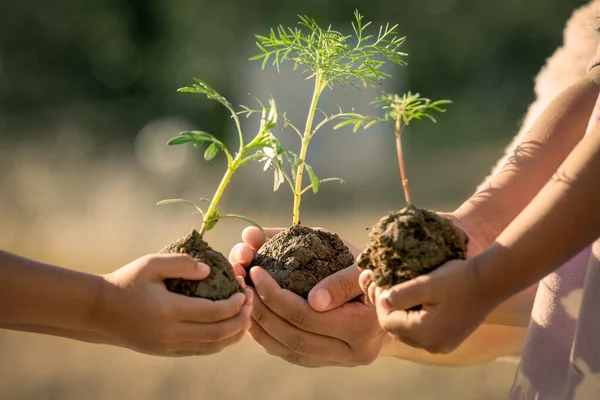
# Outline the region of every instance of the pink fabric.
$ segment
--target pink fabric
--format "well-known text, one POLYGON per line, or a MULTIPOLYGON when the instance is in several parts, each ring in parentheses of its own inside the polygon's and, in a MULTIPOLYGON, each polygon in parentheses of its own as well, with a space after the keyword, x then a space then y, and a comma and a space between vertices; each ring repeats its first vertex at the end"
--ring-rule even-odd
MULTIPOLYGON (((577 400, 600 399, 600 239, 599 239, 541 281, 536 295, 524 350, 514 383, 509 395, 509 399, 563 400, 572 399, 577 400)), ((588 133, 600 120, 600 97, 588 124, 588 133)), ((590 64, 590 69, 600 65, 599 51, 590 64)))

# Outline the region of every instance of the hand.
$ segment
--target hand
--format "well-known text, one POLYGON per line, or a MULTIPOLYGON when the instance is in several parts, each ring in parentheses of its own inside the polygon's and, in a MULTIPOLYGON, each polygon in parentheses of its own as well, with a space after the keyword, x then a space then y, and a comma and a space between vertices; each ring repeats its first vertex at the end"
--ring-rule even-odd
MULTIPOLYGON (((359 269, 354 265, 326 278, 314 287, 308 295, 308 302, 290 291, 282 289, 266 271, 259 267, 255 267, 250 271, 257 295, 252 316, 253 322, 249 332, 250 336, 269 353, 294 364, 309 367, 336 366, 353 366, 370 364, 377 358, 386 338, 378 323, 373 305, 350 301, 362 294, 358 285, 359 269)), ((231 250, 230 259, 237 275, 246 276, 245 268, 250 264, 255 252, 264 244, 264 237, 257 228, 247 228, 242 235, 244 242, 237 245, 231 250)), ((275 235, 280 229, 265 229, 269 236, 275 235)), ((359 250, 349 246, 355 256, 359 250)))
POLYGON ((94 320, 98 322, 106 335, 112 337, 115 344, 144 353, 165 356, 184 356, 213 354, 239 341, 250 326, 250 317, 252 309, 253 293, 248 290, 243 294, 237 293, 226 300, 214 301, 206 299, 189 297, 168 291, 163 281, 167 278, 180 278, 198 280, 206 278, 210 272, 209 266, 197 262, 190 256, 183 254, 161 254, 144 256, 110 274, 103 276, 105 283, 100 292, 94 320))
POLYGON ((498 303, 496 299, 489 296, 485 286, 479 282, 475 264, 470 260, 452 260, 430 273, 392 287, 388 290, 376 289, 375 302, 379 323, 383 329, 405 344, 418 348, 422 348, 431 353, 440 353, 447 354, 456 348, 475 330, 498 303), (417 305, 423 305, 419 311, 405 311, 417 305))
MULTIPOLYGON (((451 213, 445 213, 439 212, 438 214, 451 220, 454 224, 462 229, 467 233, 469 240, 467 252, 467 258, 473 258, 482 252, 486 247, 483 243, 487 242, 478 233, 476 228, 472 227, 468 227, 458 217, 451 213)), ((370 270, 361 270, 359 281, 359 284, 368 301, 374 304, 375 302, 377 285, 373 281, 373 272, 370 270)))

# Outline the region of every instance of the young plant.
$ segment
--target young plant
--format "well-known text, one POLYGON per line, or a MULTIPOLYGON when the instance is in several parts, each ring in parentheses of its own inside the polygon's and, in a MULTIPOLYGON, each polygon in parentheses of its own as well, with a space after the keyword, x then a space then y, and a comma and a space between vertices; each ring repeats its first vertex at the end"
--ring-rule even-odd
POLYGON ((337 129, 345 125, 354 124, 356 131, 362 124, 367 128, 377 123, 383 123, 392 128, 395 134, 397 155, 402 184, 407 208, 412 204, 406 173, 401 140, 403 128, 409 124, 413 120, 429 119, 435 123, 435 118, 431 115, 433 111, 442 112, 446 111, 440 107, 451 103, 451 100, 441 100, 433 101, 427 98, 421 97, 419 93, 414 94, 409 91, 403 95, 385 93, 378 97, 373 103, 384 111, 384 116, 380 118, 374 117, 364 117, 350 116, 345 118, 346 120, 336 125, 333 129, 337 129))
POLYGON ((202 217, 202 224, 199 232, 194 230, 191 234, 166 247, 163 251, 170 252, 186 252, 209 264, 213 271, 208 279, 196 282, 180 280, 170 280, 166 283, 170 290, 189 295, 214 299, 227 298, 237 291, 241 291, 241 287, 235 278, 231 266, 225 257, 211 249, 203 240, 204 234, 215 227, 222 218, 238 218, 246 221, 259 228, 266 235, 263 229, 255 222, 249 218, 238 214, 221 214, 219 203, 226 188, 237 170, 250 161, 265 161, 268 169, 273 154, 280 154, 284 151, 271 131, 277 124, 278 114, 275 102, 271 97, 268 107, 259 102, 261 109, 256 111, 261 115, 260 124, 256 135, 250 142, 245 143, 238 113, 253 114, 247 112, 248 108, 243 105, 241 111, 236 111, 228 100, 202 80, 196 79, 191 87, 180 88, 178 92, 201 94, 212 100, 216 100, 228 109, 235 124, 239 139, 239 150, 233 155, 224 144, 210 133, 202 131, 185 131, 168 141, 168 145, 179 145, 189 143, 198 148, 207 145, 204 154, 204 159, 209 162, 220 152, 224 153, 228 163, 225 172, 211 200, 203 198, 199 200, 208 203, 206 211, 193 202, 183 199, 169 199, 158 202, 158 205, 177 203, 185 203, 193 206, 202 217))
POLYGON ((250 59, 261 60, 264 69, 270 61, 279 71, 280 63, 292 62, 295 69, 300 67, 307 80, 312 81, 313 90, 304 127, 300 130, 286 118, 284 127, 290 127, 300 138, 300 148, 298 153, 283 151, 274 157, 273 162, 281 179, 288 181, 294 197, 292 227, 284 230, 265 244, 256 255, 252 265, 260 265, 273 275, 280 285, 304 297, 316 283, 330 274, 347 267, 353 263, 353 256, 337 235, 300 226, 300 209, 302 196, 310 189, 316 194, 320 183, 340 178, 319 179, 311 166, 305 162, 311 139, 331 121, 354 118, 361 121, 367 118, 354 112, 345 112, 340 108, 336 114, 327 114, 319 108, 319 100, 326 89, 333 89, 335 85, 361 87, 375 86, 390 75, 381 69, 387 61, 405 66, 404 55, 399 49, 406 38, 397 36, 397 25, 392 26, 388 24, 380 27, 376 34, 367 33, 371 22, 364 22, 361 14, 355 10, 352 26, 353 34, 346 35, 329 27, 321 28, 315 20, 307 16, 300 16, 299 26, 294 28, 279 27, 270 30, 269 36, 258 35, 256 44, 261 53, 250 59), (310 184, 304 185, 304 170, 309 176, 310 184), (307 248, 306 243, 313 244, 307 248))
MULTIPOLYGON (((339 113, 328 115, 318 108, 319 99, 326 88, 333 89, 335 84, 366 87, 378 84, 390 75, 380 69, 387 60, 399 65, 406 65, 403 58, 406 54, 398 50, 406 38, 396 36, 397 25, 380 27, 377 35, 366 33, 371 22, 364 23, 362 15, 356 10, 354 14, 355 19, 352 23, 353 35, 345 35, 329 26, 326 30, 319 26, 314 19, 307 16, 300 16, 300 27, 292 28, 279 27, 271 30, 269 36, 258 35, 256 44, 261 52, 250 60, 262 60, 263 70, 270 61, 279 70, 280 64, 291 61, 295 68, 302 68, 307 80, 313 80, 313 91, 304 128, 300 130, 286 119, 286 127, 290 127, 300 136, 300 149, 298 155, 288 152, 291 176, 289 180, 294 197, 293 212, 293 225, 300 225, 300 207, 302 195, 311 187, 316 194, 320 181, 310 166, 305 161, 310 142, 319 130, 328 123, 337 119, 362 116, 353 112, 343 112, 340 107, 339 113), (312 184, 303 188, 303 178, 305 168, 312 184), (322 114, 323 118, 315 124, 316 113, 322 114)), ((282 166, 280 157, 278 166, 282 166)))
POLYGON ((401 96, 394 94, 384 94, 373 103, 383 109, 384 116, 380 118, 349 119, 344 123, 365 124, 384 123, 392 128, 395 134, 398 162, 406 204, 406 208, 398 211, 393 211, 381 219, 370 229, 368 247, 357 257, 357 263, 360 268, 367 268, 374 271, 373 282, 380 287, 390 287, 429 272, 451 259, 466 257, 468 238, 466 234, 449 219, 434 212, 416 207, 412 204, 406 173, 401 141, 403 128, 413 120, 427 119, 437 122, 432 115, 433 111, 444 112, 443 106, 452 102, 448 100, 432 101, 409 92, 401 96))

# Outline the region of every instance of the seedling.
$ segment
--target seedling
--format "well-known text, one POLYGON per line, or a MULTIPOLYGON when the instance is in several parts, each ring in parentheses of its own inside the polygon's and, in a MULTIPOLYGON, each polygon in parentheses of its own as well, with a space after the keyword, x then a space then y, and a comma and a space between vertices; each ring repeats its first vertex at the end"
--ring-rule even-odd
POLYGON ((433 111, 442 112, 446 111, 440 107, 451 103, 451 100, 441 100, 433 101, 427 98, 423 98, 417 93, 408 92, 401 96, 397 94, 383 94, 372 103, 381 108, 384 112, 384 117, 374 117, 350 116, 344 117, 345 121, 338 123, 333 129, 338 129, 343 126, 353 124, 355 131, 364 124, 365 129, 378 123, 382 123, 390 127, 395 133, 397 155, 402 184, 407 207, 412 205, 407 176, 405 170, 405 166, 401 140, 403 128, 409 125, 412 120, 416 120, 429 119, 435 123, 436 121, 432 114, 433 111))
POLYGON ((358 124, 363 123, 384 123, 392 128, 395 134, 398 163, 407 208, 397 211, 393 211, 381 219, 370 229, 368 247, 358 256, 357 263, 360 268, 367 268, 374 271, 373 281, 380 287, 390 287, 429 272, 451 259, 466 257, 468 238, 466 234, 450 220, 431 211, 415 207, 412 203, 406 173, 401 140, 403 128, 413 120, 429 119, 435 122, 432 112, 445 112, 442 106, 452 103, 448 100, 432 101, 409 92, 401 96, 394 94, 383 94, 374 103, 384 111, 383 118, 359 119, 350 119, 344 122, 358 124))
POLYGON ((199 232, 195 230, 189 235, 166 247, 163 252, 185 252, 210 265, 213 269, 209 278, 202 281, 190 281, 179 279, 166 280, 167 286, 170 290, 188 295, 216 299, 227 298, 242 288, 236 280, 231 266, 223 255, 211 249, 203 239, 205 233, 214 228, 222 218, 238 218, 246 221, 259 228, 264 234, 264 230, 250 218, 236 214, 221 214, 219 204, 222 196, 236 171, 242 166, 251 161, 264 161, 267 169, 270 165, 273 154, 281 154, 285 151, 270 131, 277 126, 278 114, 275 101, 270 97, 268 107, 259 102, 260 110, 249 111, 244 105, 240 111, 236 111, 228 100, 202 80, 196 79, 191 87, 180 88, 179 92, 205 95, 208 99, 215 100, 228 109, 235 124, 239 139, 239 147, 236 153, 232 154, 225 145, 212 134, 202 131, 185 131, 168 141, 168 145, 179 145, 189 143, 198 148, 205 146, 204 159, 209 161, 215 158, 219 152, 224 153, 227 161, 227 168, 211 200, 204 198, 199 200, 208 204, 206 211, 193 202, 183 199, 169 199, 161 201, 157 205, 183 203, 191 205, 203 219, 199 232), (259 112, 261 116, 258 132, 250 142, 245 143, 240 121, 238 114, 252 115, 254 111, 259 112))
POLYGON ((293 28, 280 27, 271 30, 268 36, 257 35, 257 43, 260 53, 252 60, 262 60, 263 69, 270 63, 278 69, 283 62, 293 62, 295 69, 300 67, 308 80, 313 82, 314 87, 304 128, 299 129, 286 119, 285 126, 291 128, 300 138, 300 148, 297 154, 287 151, 276 154, 272 161, 276 168, 276 181, 287 180, 293 195, 292 227, 284 230, 265 244, 253 261, 252 265, 259 265, 272 274, 281 286, 305 297, 316 283, 330 274, 347 267, 353 263, 353 256, 337 235, 301 226, 300 211, 302 196, 311 188, 314 193, 318 192, 320 183, 335 180, 343 182, 340 178, 319 179, 314 170, 306 161, 309 144, 316 134, 330 122, 341 119, 355 119, 360 122, 367 118, 353 111, 345 112, 340 106, 337 113, 327 114, 319 108, 319 101, 324 90, 346 85, 357 87, 367 87, 376 85, 389 76, 382 68, 386 61, 405 66, 404 55, 399 49, 406 38, 397 36, 397 25, 392 26, 388 24, 380 27, 377 34, 368 34, 367 29, 372 23, 364 23, 362 15, 356 10, 352 24, 353 35, 345 35, 330 26, 326 29, 319 26, 315 20, 306 16, 300 16, 299 27, 293 28), (308 173, 310 184, 304 185, 304 170, 308 173), (317 114, 323 118, 316 122, 317 114))

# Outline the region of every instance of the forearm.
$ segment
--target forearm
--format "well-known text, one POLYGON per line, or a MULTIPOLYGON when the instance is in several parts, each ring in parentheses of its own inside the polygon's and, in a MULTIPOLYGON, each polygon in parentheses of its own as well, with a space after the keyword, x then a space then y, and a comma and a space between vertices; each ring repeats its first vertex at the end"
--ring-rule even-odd
POLYGON ((107 336, 96 332, 84 331, 79 331, 71 329, 64 329, 45 326, 35 325, 11 324, 0 324, 0 329, 4 329, 25 332, 35 333, 62 337, 76 340, 90 343, 103 344, 115 344, 113 339, 107 336))
POLYGON ((533 125, 530 131, 522 137, 512 156, 508 158, 500 170, 490 179, 488 184, 464 203, 454 214, 467 226, 477 227, 479 233, 478 238, 483 246, 489 245, 526 206, 546 183, 584 135, 599 92, 598 84, 600 73, 600 68, 597 68, 563 92, 550 104, 533 125))
POLYGON ((501 299, 519 291, 548 274, 600 236, 600 126, 597 125, 576 147, 554 175, 535 198, 498 238, 490 248, 472 260, 485 288, 501 299))
POLYGON ((447 354, 433 354, 421 349, 414 348, 389 338, 381 351, 380 356, 389 356, 422 364, 446 366, 461 366, 472 365, 492 361, 501 357, 519 355, 522 351, 526 335, 527 328, 483 324, 455 350, 447 354))
POLYGON ((94 312, 99 293, 103 284, 103 279, 98 276, 61 268, 40 263, 0 251, 0 281, 3 285, 0 295, 0 326, 28 328, 32 331, 70 332, 74 335, 78 332, 99 332, 94 319, 94 312))

